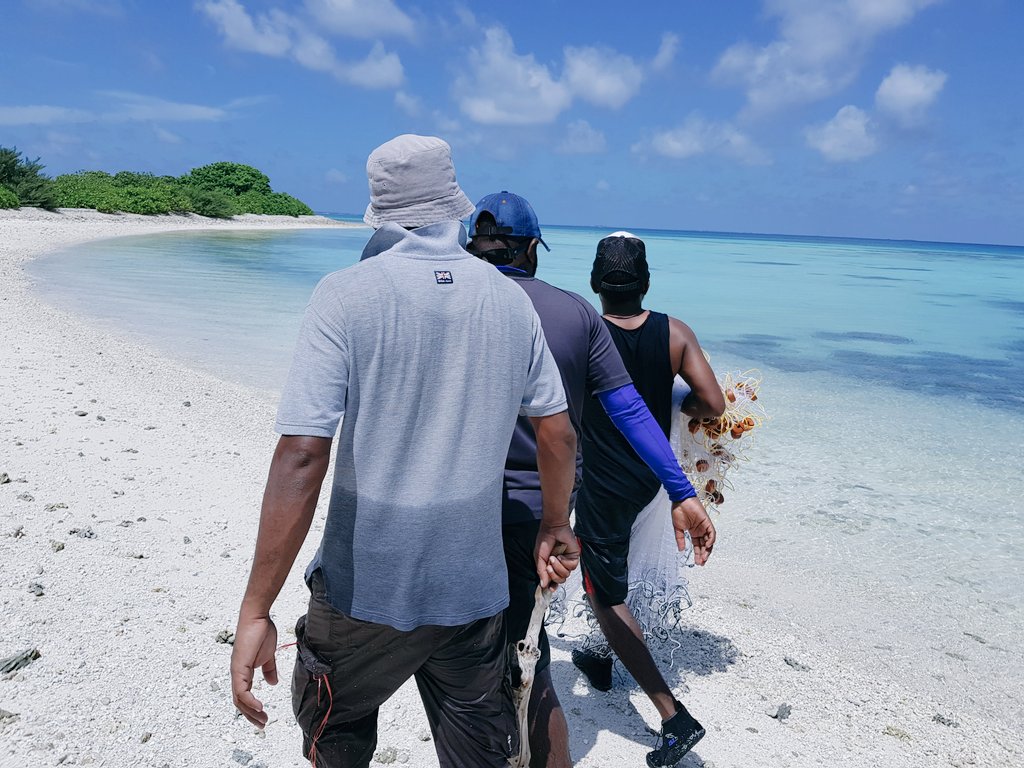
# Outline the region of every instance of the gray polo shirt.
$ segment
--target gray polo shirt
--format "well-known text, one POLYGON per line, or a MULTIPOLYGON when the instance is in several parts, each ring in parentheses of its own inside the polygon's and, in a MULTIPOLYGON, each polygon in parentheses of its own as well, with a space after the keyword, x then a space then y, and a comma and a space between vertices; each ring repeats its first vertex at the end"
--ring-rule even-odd
POLYGON ((329 603, 351 616, 405 630, 428 624, 455 626, 496 614, 509 602, 500 529, 503 468, 517 416, 547 416, 566 410, 566 401, 558 371, 529 298, 517 285, 462 249, 466 233, 459 222, 446 222, 408 232, 386 224, 395 244, 380 255, 325 277, 315 289, 305 314, 275 427, 280 434, 333 437, 341 420, 332 493, 323 539, 310 569, 321 568, 329 603))

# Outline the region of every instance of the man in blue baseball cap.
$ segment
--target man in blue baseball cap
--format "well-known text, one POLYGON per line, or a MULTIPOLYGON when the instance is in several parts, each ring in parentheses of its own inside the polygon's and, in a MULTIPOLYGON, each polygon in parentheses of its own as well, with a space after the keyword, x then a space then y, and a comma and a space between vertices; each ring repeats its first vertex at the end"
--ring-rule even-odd
MULTIPOLYGON (((585 400, 595 396, 639 456, 651 467, 675 505, 696 495, 682 471, 665 436, 635 388, 605 324, 593 306, 577 294, 557 288, 536 278, 538 243, 550 250, 543 240, 535 211, 527 200, 506 190, 481 198, 470 220, 468 250, 489 262, 522 287, 533 303, 562 378, 571 424, 579 435, 585 400)), ((534 545, 539 529, 542 509, 536 435, 529 421, 520 417, 515 429, 505 466, 502 506, 503 538, 511 601, 504 617, 508 641, 513 644, 524 637, 534 605, 538 576, 534 562, 534 545)), ((529 729, 521 738, 530 738, 532 766, 571 767, 566 721, 554 690, 549 672, 550 647, 543 628, 538 645, 541 651, 531 695, 529 729)), ((576 481, 570 510, 582 477, 582 457, 578 452, 576 481)))

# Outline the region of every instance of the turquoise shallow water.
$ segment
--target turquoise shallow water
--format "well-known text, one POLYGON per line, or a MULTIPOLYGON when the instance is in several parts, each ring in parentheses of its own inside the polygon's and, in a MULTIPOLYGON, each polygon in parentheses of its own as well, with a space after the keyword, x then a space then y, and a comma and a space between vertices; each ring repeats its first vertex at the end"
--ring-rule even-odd
MULTIPOLYGON (((648 304, 689 321, 710 352, 794 372, 824 372, 930 396, 965 398, 1002 409, 1024 412, 1024 248, 637 231, 646 241, 653 274, 648 304)), ((327 230, 183 233, 127 238, 90 244, 34 262, 32 269, 45 293, 73 308, 148 337, 173 354, 241 381, 272 389, 280 387, 301 309, 320 276, 354 263, 369 233, 366 229, 327 230)), ((553 252, 542 252, 540 277, 593 299, 586 283, 595 243, 608 230, 551 227, 544 232, 553 252)))
MULTIPOLYGON (((690 322, 718 369, 759 367, 765 373, 762 400, 774 418, 755 437, 751 464, 738 470, 720 523, 721 548, 819 586, 823 596, 835 585, 893 616, 893 626, 939 631, 942 620, 1017 648, 1024 603, 1024 513, 1024 264, 1024 248, 637 231, 646 240, 653 277, 648 304, 690 322)), ((133 334, 179 359, 240 382, 276 391, 283 381, 302 310, 319 277, 356 262, 369 229, 280 231, 189 232, 95 242, 34 261, 29 268, 43 297, 118 332, 133 334)), ((540 277, 592 298, 587 286, 594 245, 608 230, 548 227, 544 234, 553 251, 541 253, 540 277)), ((825 599, 840 622, 843 601, 825 599)))

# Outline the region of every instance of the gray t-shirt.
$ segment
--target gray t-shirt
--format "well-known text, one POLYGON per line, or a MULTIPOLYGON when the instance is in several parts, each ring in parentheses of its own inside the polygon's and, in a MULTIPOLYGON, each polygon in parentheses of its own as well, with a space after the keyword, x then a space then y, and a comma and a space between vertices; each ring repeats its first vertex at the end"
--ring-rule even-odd
POLYGON ((330 506, 321 545, 310 570, 321 568, 329 603, 355 618, 408 630, 427 624, 454 626, 494 615, 508 604, 507 584, 501 540, 501 502, 504 462, 518 414, 543 417, 566 410, 566 401, 558 371, 529 298, 517 285, 461 248, 465 235, 460 222, 445 222, 407 232, 393 226, 396 244, 380 255, 325 277, 315 290, 305 314, 275 427, 280 434, 333 437, 342 418, 330 506))

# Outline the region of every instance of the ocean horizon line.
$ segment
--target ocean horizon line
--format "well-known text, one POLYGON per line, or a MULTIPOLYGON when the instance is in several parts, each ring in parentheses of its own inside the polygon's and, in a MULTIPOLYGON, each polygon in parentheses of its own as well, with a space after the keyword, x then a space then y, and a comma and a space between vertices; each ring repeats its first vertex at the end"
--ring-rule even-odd
MULTIPOLYGON (((638 233, 664 234, 709 237, 719 239, 735 238, 768 240, 778 242, 831 242, 853 244, 880 244, 910 246, 944 246, 998 249, 1017 252, 1024 258, 1024 244, 988 243, 957 241, 928 240, 909 238, 890 238, 782 233, 740 232, 732 232, 716 230, 699 230, 650 227, 633 227, 627 228, 603 224, 593 224, 583 225, 548 223, 544 227, 574 230, 608 229, 612 231, 623 230, 638 233)), ((362 214, 316 210, 314 214, 347 222, 362 222, 362 214)))

